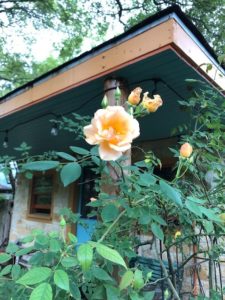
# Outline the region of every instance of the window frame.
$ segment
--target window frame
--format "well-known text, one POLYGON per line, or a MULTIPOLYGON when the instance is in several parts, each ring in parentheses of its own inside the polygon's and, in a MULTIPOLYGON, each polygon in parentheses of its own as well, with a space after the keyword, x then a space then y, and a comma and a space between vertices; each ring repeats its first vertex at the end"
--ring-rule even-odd
POLYGON ((49 171, 48 171, 43 174, 43 172, 35 172, 34 171, 33 176, 29 184, 29 194, 27 212, 27 219, 32 220, 30 219, 42 222, 45 221, 45 222, 49 222, 51 223, 53 218, 54 198, 55 189, 56 183, 56 176, 55 172, 49 171), (43 215, 36 213, 32 213, 31 210, 31 206, 33 202, 34 204, 34 193, 33 195, 34 183, 35 177, 40 177, 43 176, 51 176, 52 178, 52 184, 51 199, 50 210, 50 214, 43 215))

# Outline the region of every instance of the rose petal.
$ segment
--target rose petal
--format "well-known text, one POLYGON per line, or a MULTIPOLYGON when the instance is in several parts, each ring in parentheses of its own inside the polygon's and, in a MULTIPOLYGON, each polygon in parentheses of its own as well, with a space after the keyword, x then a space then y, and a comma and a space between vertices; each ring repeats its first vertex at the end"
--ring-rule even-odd
POLYGON ((99 154, 101 159, 107 161, 112 161, 110 160, 114 161, 117 160, 121 155, 122 157, 122 153, 121 151, 117 151, 112 149, 107 142, 102 142, 99 147, 99 154))
POLYGON ((92 125, 88 125, 84 127, 83 130, 84 134, 86 137, 86 139, 84 140, 88 141, 86 142, 92 145, 95 145, 97 142, 95 134, 95 130, 93 126, 92 125))

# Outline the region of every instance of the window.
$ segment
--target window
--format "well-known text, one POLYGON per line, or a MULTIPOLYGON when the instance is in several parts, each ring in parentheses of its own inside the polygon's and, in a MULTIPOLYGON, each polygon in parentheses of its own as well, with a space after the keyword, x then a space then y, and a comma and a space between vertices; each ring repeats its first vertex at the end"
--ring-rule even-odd
POLYGON ((52 210, 53 187, 53 183, 54 178, 53 174, 46 174, 36 175, 36 173, 33 177, 31 190, 31 194, 29 206, 29 215, 33 217, 33 216, 43 218, 51 218, 52 210))

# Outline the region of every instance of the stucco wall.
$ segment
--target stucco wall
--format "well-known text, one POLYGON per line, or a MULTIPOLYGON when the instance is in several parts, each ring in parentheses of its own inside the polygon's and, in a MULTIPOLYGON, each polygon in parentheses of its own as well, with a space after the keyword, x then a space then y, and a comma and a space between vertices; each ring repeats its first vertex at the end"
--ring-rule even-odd
POLYGON ((37 228, 42 229, 46 231, 58 231, 59 227, 58 220, 58 213, 61 208, 69 206, 70 200, 72 196, 72 187, 64 188, 60 181, 56 175, 55 181, 53 197, 53 209, 52 220, 31 219, 27 217, 28 211, 28 204, 30 192, 30 181, 23 176, 19 175, 17 183, 16 192, 14 201, 14 205, 12 218, 10 236, 10 241, 17 242, 20 238, 29 234, 31 230, 37 228))

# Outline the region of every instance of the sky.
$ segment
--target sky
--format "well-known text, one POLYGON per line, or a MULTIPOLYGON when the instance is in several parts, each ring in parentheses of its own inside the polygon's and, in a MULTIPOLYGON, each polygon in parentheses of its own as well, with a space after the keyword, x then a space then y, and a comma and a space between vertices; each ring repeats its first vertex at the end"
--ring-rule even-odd
MULTIPOLYGON (((7 37, 7 48, 10 52, 27 54, 28 55, 32 54, 36 62, 40 62, 44 60, 51 55, 54 57, 57 57, 57 52, 54 48, 54 44, 59 43, 63 38, 63 33, 57 32, 51 29, 46 29, 36 30, 31 24, 26 27, 28 28, 23 28, 23 36, 18 34, 13 28, 5 28, 4 33, 7 37), (28 47, 23 38, 24 34, 29 39, 31 39, 30 46, 28 47)), ((116 35, 117 35, 123 31, 122 25, 117 23, 118 24, 111 24, 105 36, 105 40, 108 40, 116 35)), ((80 52, 84 52, 89 50, 95 46, 97 42, 90 38, 84 38, 83 45, 80 52)))

